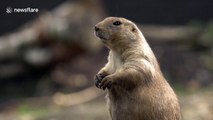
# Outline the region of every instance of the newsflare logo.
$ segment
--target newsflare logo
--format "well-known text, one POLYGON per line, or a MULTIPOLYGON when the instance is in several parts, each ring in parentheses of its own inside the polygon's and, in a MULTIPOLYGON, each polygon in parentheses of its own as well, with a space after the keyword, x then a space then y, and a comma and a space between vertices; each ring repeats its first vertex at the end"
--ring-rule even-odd
POLYGON ((6 10, 7 13, 12 13, 13 11, 12 7, 7 7, 6 10))
POLYGON ((10 14, 11 13, 35 13, 39 12, 39 9, 37 8, 33 8, 29 7, 25 8, 17 8, 7 7, 6 9, 6 13, 10 14))

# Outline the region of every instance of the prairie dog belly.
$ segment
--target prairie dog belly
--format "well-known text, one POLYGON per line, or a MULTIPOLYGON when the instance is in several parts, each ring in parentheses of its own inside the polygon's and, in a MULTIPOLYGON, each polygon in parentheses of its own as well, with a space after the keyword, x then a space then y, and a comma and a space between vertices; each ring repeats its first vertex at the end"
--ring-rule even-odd
POLYGON ((110 50, 109 57, 109 61, 111 64, 111 73, 116 73, 114 72, 119 71, 119 69, 123 66, 123 62, 121 60, 119 55, 116 54, 118 53, 111 51, 110 50))

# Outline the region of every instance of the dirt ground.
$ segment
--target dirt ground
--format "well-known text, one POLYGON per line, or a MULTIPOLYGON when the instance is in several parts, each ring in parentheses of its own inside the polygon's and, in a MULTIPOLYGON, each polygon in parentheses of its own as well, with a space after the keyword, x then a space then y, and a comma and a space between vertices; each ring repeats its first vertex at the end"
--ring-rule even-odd
MULTIPOLYGON (((106 105, 106 101, 104 95, 103 95, 93 100, 79 105, 73 106, 62 107, 56 106, 48 106, 44 107, 45 105, 42 108, 42 104, 40 107, 34 108, 26 105, 21 107, 18 107, 12 111, 1 112, 0 115, 0 120, 110 120, 107 109, 106 105)), ((212 90, 200 90, 195 92, 189 93, 179 94, 178 92, 178 97, 180 98, 181 108, 182 110, 183 120, 213 120, 213 94, 212 90)))

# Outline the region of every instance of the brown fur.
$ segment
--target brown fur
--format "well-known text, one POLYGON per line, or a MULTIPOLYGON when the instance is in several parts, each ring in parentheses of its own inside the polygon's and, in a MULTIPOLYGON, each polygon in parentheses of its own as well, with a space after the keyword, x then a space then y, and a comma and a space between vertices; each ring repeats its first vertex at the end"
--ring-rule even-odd
POLYGON ((108 59, 108 63, 98 73, 96 77, 96 86, 101 89, 107 88, 107 98, 109 111, 111 116, 112 120, 181 120, 180 108, 178 100, 175 94, 172 89, 163 76, 160 69, 157 61, 151 49, 140 31, 134 23, 124 18, 112 17, 108 17, 99 23, 95 26, 96 34, 102 41, 110 50, 108 59), (118 25, 113 25, 117 20, 122 24, 118 25))

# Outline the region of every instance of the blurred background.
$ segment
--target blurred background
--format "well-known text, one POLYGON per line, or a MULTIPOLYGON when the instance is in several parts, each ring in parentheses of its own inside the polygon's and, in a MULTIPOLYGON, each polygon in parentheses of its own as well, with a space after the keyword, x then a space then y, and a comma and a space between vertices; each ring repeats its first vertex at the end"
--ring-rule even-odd
POLYGON ((24 0, 20 1, 10 0, 1 0, 0 3, 0 120, 109 120, 108 112, 106 107, 105 92, 94 87, 93 81, 93 77, 98 71, 107 61, 108 50, 104 48, 98 39, 94 36, 93 29, 94 25, 108 16, 115 16, 124 17, 137 23, 153 50, 160 64, 162 70, 165 76, 179 97, 184 120, 213 120, 213 17, 213 2, 210 0, 180 0, 176 1, 166 0, 128 0, 124 1, 120 0, 49 0, 24 0), (29 9, 26 12, 14 12, 16 8, 25 9, 29 9), (28 12, 33 9, 38 9, 38 12, 28 12))

